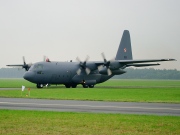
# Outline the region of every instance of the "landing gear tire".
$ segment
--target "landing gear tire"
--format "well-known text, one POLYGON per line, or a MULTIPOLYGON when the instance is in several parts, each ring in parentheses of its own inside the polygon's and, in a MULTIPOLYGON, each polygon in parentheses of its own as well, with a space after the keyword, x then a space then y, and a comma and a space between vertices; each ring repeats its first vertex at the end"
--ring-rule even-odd
POLYGON ((83 83, 83 88, 88 88, 88 85, 84 84, 83 83))
POLYGON ((76 88, 78 86, 76 85, 72 85, 72 88, 76 88))
POLYGON ((69 84, 65 84, 66 89, 67 88, 72 88, 70 87, 75 88, 77 87, 77 84, 71 84, 73 85, 69 84))
POLYGON ((43 88, 43 84, 37 84, 36 87, 39 88, 43 88))
POLYGON ((94 85, 89 85, 89 88, 94 88, 94 85))
POLYGON ((66 88, 70 88, 70 85, 66 84, 68 85, 65 85, 66 88))

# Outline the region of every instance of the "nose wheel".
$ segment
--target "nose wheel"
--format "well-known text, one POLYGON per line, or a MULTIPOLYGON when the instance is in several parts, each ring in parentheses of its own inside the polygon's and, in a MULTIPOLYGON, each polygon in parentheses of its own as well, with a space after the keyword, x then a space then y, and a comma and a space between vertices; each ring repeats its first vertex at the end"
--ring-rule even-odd
POLYGON ((36 87, 39 88, 43 88, 43 84, 37 84, 36 87))

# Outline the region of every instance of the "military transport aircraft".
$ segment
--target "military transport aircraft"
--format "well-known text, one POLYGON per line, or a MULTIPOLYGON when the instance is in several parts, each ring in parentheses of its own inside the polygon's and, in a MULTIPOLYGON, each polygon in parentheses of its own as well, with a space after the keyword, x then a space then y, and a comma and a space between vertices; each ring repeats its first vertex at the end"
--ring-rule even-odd
POLYGON ((77 56, 77 62, 60 62, 50 61, 47 57, 46 61, 39 62, 32 64, 26 64, 26 63, 23 56, 23 60, 24 64, 14 65, 6 65, 9 66, 20 66, 26 70, 26 71, 23 77, 27 80, 33 83, 37 84, 37 88, 43 88, 43 86, 47 86, 51 84, 64 84, 66 88, 71 88, 69 87, 75 88, 79 84, 83 84, 81 85, 85 88, 93 88, 95 84, 101 83, 106 81, 115 75, 119 75, 127 72, 123 70, 127 67, 133 66, 136 67, 152 66, 161 65, 157 63, 149 63, 151 62, 172 61, 176 60, 174 59, 159 59, 137 60, 133 60, 132 53, 130 35, 128 30, 124 30, 122 37, 116 56, 114 60, 107 60, 105 57, 104 53, 102 53, 103 61, 88 61, 89 57, 87 55, 87 58, 82 62, 77 56))

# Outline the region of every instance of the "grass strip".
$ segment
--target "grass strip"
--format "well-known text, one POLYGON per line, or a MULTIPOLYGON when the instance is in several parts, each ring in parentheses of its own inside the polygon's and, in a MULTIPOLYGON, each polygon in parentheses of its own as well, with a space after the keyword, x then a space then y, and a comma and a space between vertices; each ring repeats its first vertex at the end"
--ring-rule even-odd
POLYGON ((127 88, 98 88, 90 89, 78 88, 74 89, 58 88, 49 88, 41 89, 31 88, 30 92, 30 96, 27 96, 29 93, 27 89, 26 90, 22 92, 21 89, 17 90, 0 90, 0 97, 4 97, 27 98, 51 99, 75 100, 80 100, 99 101, 111 101, 132 102, 149 102, 170 103, 180 103, 180 89, 178 88, 127 88))
POLYGON ((138 135, 151 134, 155 135, 164 134, 169 135, 167 134, 180 135, 180 117, 174 116, 164 116, 142 115, 137 115, 115 114, 102 114, 80 113, 58 112, 31 111, 9 110, 0 110, 0 134, 11 134, 15 135, 24 134, 34 134, 32 135, 41 134, 49 134, 53 135, 55 134, 74 135, 81 134, 92 135, 96 134, 101 135, 112 135, 116 134, 127 135, 127 134, 132 135, 138 135))
MULTIPOLYGON (((97 86, 101 86, 105 87, 108 86, 112 87, 117 86, 122 87, 126 86, 135 87, 179 87, 180 89, 180 80, 138 80, 122 79, 111 79, 103 83, 95 85, 95 87, 97 86)), ((27 87, 36 87, 36 84, 34 84, 23 79, 0 79, 0 88, 21 88, 22 84, 23 85, 27 87)), ((81 87, 83 86, 79 85, 77 86, 81 87)), ((60 85, 63 86, 65 85, 60 85)))
POLYGON ((81 87, 81 86, 75 89, 72 88, 68 89, 63 86, 53 86, 46 88, 46 87, 42 89, 37 89, 34 84, 28 82, 22 79, 0 79, 0 86, 6 87, 8 86, 19 87, 19 90, 3 90, 3 88, 1 88, 0 93, 0 97, 13 97, 20 98, 18 97, 29 98, 52 99, 64 99, 69 100, 67 99, 76 100, 84 100, 107 101, 112 101, 135 102, 150 102, 171 103, 180 103, 180 81, 156 80, 110 80, 104 83, 97 85, 95 88, 91 89, 89 88, 85 89, 81 87), (24 85, 25 83, 26 89, 22 93, 21 89, 21 86, 24 85), (27 88, 31 88, 30 92, 30 96, 31 97, 27 96, 29 93, 27 89, 27 88))

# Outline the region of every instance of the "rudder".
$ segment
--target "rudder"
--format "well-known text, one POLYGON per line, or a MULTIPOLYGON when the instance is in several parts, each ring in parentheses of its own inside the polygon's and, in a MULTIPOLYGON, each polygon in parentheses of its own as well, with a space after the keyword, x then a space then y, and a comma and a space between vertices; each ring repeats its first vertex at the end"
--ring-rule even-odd
POLYGON ((121 42, 120 42, 118 50, 116 56, 115 60, 131 60, 133 59, 132 54, 131 43, 130 34, 128 30, 124 30, 121 40, 121 42))

